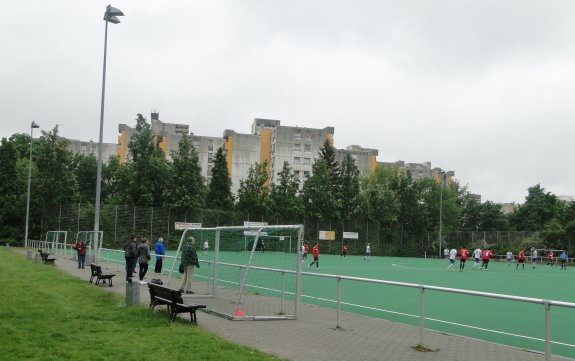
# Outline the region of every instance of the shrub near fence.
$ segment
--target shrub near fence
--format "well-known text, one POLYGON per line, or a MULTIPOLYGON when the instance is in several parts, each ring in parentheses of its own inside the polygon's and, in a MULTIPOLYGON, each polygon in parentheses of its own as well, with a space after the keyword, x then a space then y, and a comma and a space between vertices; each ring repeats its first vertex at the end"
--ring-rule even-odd
MULTIPOLYGON (((152 242, 160 236, 165 239, 168 248, 176 248, 182 231, 175 230, 175 222, 202 223, 203 227, 233 226, 242 225, 244 221, 265 221, 271 224, 305 224, 305 240, 311 245, 318 241, 319 231, 335 231, 335 241, 319 240, 321 253, 339 254, 344 243, 348 245, 350 254, 364 254, 366 242, 370 242, 373 255, 391 256, 436 257, 439 253, 438 231, 434 229, 427 232, 414 234, 400 224, 391 225, 368 221, 357 218, 346 222, 297 219, 283 219, 271 217, 266 219, 250 219, 249 215, 236 211, 203 210, 199 212, 195 210, 178 210, 166 207, 146 207, 119 205, 102 205, 101 210, 100 230, 104 232, 104 248, 120 248, 123 242, 132 232, 142 237, 147 236, 152 242), (358 232, 358 239, 342 239, 343 232, 358 232)), ((548 233, 541 232, 500 231, 456 231, 442 233, 442 247, 457 247, 465 245, 469 248, 478 246, 482 248, 489 244, 496 253, 504 253, 510 249, 516 254, 520 245, 529 246, 533 245, 541 248, 551 246, 548 233)), ((55 209, 49 209, 44 212, 40 224, 40 234, 31 234, 31 238, 42 238, 47 231, 61 230, 69 232, 68 239, 73 240, 79 231, 93 230, 94 218, 94 207, 89 203, 63 205, 55 209)), ((556 249, 575 250, 575 235, 571 235, 565 239, 557 240, 552 247, 556 249)))

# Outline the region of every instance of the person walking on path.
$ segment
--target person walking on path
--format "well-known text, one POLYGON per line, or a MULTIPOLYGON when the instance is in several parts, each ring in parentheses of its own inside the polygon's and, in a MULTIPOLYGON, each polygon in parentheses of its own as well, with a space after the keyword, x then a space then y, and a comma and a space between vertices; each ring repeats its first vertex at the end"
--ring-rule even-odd
POLYGON ((518 268, 520 263, 522 266, 523 271, 525 268, 525 252, 523 248, 521 248, 518 255, 518 261, 516 265, 516 271, 518 268))
POLYGON ((457 253, 457 250, 454 248, 450 250, 449 257, 449 261, 450 263, 447 268, 448 271, 454 271, 454 269, 453 269, 457 253))
POLYGON ((75 243, 73 247, 77 252, 78 264, 78 269, 84 269, 85 267, 86 251, 86 243, 84 240, 80 239, 75 242, 75 243))
POLYGON ((561 266, 561 270, 566 270, 567 263, 568 257, 565 251, 562 251, 561 256, 560 254, 561 266))
POLYGON ((464 270, 466 261, 469 253, 468 249, 464 246, 459 250, 460 259, 459 270, 461 272, 464 270))
POLYGON ((126 242, 124 246, 125 257, 126 267, 126 282, 131 283, 132 281, 132 276, 134 272, 136 266, 137 260, 137 245, 136 241, 137 239, 135 235, 131 235, 129 239, 126 242))
POLYGON ((475 268, 481 265, 480 264, 481 256, 482 252, 480 248, 477 248, 473 253, 474 261, 473 270, 477 269, 475 268))
POLYGON ((314 260, 314 261, 308 265, 308 268, 315 264, 317 269, 319 269, 319 246, 317 242, 316 244, 312 249, 312 253, 314 260))
POLYGON ((191 294, 195 293, 191 290, 194 267, 200 268, 198 257, 195 247, 195 237, 190 236, 182 252, 181 263, 181 268, 183 268, 183 273, 182 282, 179 290, 186 294, 191 294))
POLYGON ((369 259, 371 255, 371 250, 370 243, 367 243, 366 248, 366 252, 364 258, 364 260, 369 260, 369 259))
POLYGON ((137 248, 137 254, 139 266, 139 284, 145 284, 147 283, 143 280, 147 272, 150 258, 151 258, 150 253, 150 247, 148 243, 148 238, 144 237, 142 241, 137 248))
POLYGON ((163 261, 165 257, 165 247, 163 242, 164 242, 162 237, 159 237, 154 247, 154 251, 156 255, 156 260, 154 272, 157 274, 161 274, 162 273, 163 265, 163 261))

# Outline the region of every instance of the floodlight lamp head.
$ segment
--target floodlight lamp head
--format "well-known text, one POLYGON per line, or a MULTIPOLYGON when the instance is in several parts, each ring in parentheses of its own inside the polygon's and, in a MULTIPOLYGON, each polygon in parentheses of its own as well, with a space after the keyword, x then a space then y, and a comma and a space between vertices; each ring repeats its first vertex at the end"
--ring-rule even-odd
POLYGON ((40 126, 33 121, 31 124, 31 128, 40 128, 40 126))
POLYGON ((108 5, 103 19, 108 22, 115 24, 121 23, 117 17, 118 16, 124 16, 123 12, 118 9, 113 7, 110 5, 108 5))

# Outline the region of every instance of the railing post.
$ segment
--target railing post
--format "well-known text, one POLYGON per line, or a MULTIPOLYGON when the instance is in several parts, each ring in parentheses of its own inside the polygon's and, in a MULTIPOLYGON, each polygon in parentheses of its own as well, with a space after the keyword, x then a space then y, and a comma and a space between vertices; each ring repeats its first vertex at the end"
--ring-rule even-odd
POLYGON ((281 271, 281 288, 280 307, 280 314, 284 315, 283 303, 284 305, 284 280, 285 272, 283 271, 281 271))
POLYGON ((419 343, 422 347, 424 344, 424 323, 425 317, 424 296, 424 289, 425 291, 424 285, 420 285, 420 319, 419 321, 420 325, 420 329, 419 331, 420 335, 420 339, 419 343))
POLYGON ((337 309, 336 324, 336 328, 338 329, 340 328, 340 324, 339 319, 340 321, 341 302, 341 278, 339 275, 337 278, 337 309))
POLYGON ((550 321, 550 310, 551 304, 547 301, 546 300, 544 304, 545 308, 545 357, 546 361, 550 361, 551 359, 551 346, 550 342, 551 338, 550 332, 551 334, 550 321))

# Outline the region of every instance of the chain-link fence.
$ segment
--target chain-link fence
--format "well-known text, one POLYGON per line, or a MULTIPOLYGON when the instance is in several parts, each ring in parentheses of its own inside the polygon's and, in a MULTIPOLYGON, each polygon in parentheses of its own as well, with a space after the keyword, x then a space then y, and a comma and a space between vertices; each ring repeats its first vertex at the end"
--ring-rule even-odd
MULTIPOLYGON (((175 222, 202 223, 203 227, 242 225, 244 221, 266 221, 270 224, 305 224, 305 240, 311 245, 318 241, 322 253, 340 254, 343 244, 348 245, 350 254, 363 254, 369 241, 373 255, 431 257, 439 255, 440 248, 465 246, 470 247, 490 247, 496 252, 504 253, 510 249, 516 252, 520 246, 542 248, 551 247, 555 249, 575 250, 575 234, 559 236, 550 232, 492 231, 463 231, 443 232, 440 247, 439 233, 436 229, 421 233, 415 233, 399 224, 386 224, 358 219, 354 219, 346 222, 296 219, 250 219, 250 215, 235 211, 224 211, 204 210, 200 212, 192 210, 180 210, 164 207, 145 207, 118 205, 102 205, 101 209, 100 230, 104 232, 103 247, 110 248, 120 248, 126 238, 133 233, 141 237, 148 237, 151 241, 163 236, 168 248, 177 246, 182 231, 175 229, 175 222), (320 231, 334 231, 336 237, 332 240, 318 240, 320 231), (344 233, 357 233, 357 238, 343 238, 344 233)), ((68 240, 74 240, 78 232, 93 230, 94 218, 94 205, 84 203, 63 205, 56 209, 46 210, 43 214, 41 225, 41 237, 48 231, 68 231, 68 240)))

